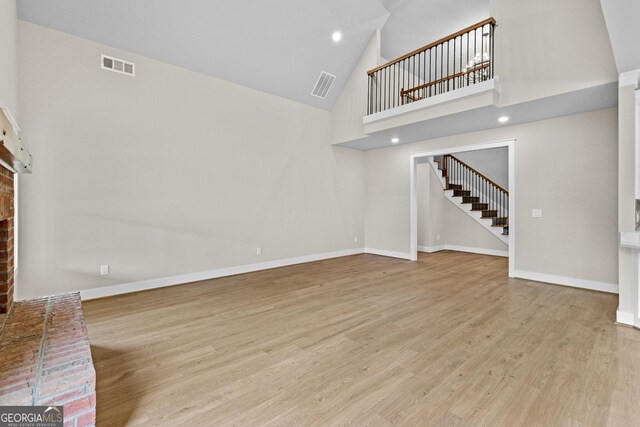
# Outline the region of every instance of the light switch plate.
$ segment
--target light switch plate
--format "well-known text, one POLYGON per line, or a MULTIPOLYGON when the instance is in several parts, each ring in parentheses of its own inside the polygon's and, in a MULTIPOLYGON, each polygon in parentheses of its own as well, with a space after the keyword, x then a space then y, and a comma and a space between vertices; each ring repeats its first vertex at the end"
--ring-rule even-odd
POLYGON ((532 217, 537 218, 541 218, 543 216, 542 211, 542 209, 532 209, 532 217))

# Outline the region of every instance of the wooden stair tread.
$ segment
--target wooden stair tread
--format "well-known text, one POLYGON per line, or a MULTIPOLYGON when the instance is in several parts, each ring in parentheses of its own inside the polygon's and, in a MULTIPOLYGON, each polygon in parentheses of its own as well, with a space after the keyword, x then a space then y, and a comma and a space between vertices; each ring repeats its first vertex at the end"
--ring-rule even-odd
MULTIPOLYGON (((434 159, 434 166, 437 170, 442 172, 441 174, 444 179, 444 186, 443 191, 450 191, 454 192, 449 197, 460 197, 453 203, 458 203, 461 205, 467 205, 472 204, 471 209, 466 212, 481 212, 480 219, 486 219, 491 220, 491 224, 485 222, 485 226, 496 227, 503 227, 501 236, 509 236, 509 216, 497 216, 505 212, 501 209, 489 209, 492 203, 488 202, 482 202, 483 198, 482 193, 476 197, 474 188, 470 188, 465 184, 457 184, 449 182, 455 177, 448 177, 447 170, 443 167, 444 159, 434 159)), ((495 183, 487 179, 490 183, 499 188, 495 183)))

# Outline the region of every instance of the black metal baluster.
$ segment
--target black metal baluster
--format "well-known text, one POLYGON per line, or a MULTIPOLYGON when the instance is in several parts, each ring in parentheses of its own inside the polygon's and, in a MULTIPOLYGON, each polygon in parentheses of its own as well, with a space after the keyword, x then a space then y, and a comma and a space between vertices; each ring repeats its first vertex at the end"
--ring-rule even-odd
POLYGON ((377 102, 377 84, 376 80, 377 72, 376 72, 372 74, 372 113, 376 113, 377 112, 376 108, 377 102))
POLYGON ((386 110, 386 68, 385 68, 381 70, 382 86, 382 111, 386 110))
MULTIPOLYGON (((416 59, 415 54, 412 58, 412 81, 413 79, 412 89, 416 87, 417 86, 415 82, 416 78, 416 59)), ((414 95, 414 93, 412 90, 412 95, 414 95)))
POLYGON ((378 87, 377 91, 378 93, 378 112, 383 111, 381 110, 382 94, 382 88, 381 75, 381 71, 378 72, 378 77, 377 81, 378 87))
POLYGON ((495 29, 495 25, 491 23, 490 28, 490 57, 491 65, 490 63, 491 71, 491 78, 494 78, 494 70, 495 66, 494 61, 494 45, 495 29))
POLYGON ((371 80, 370 75, 368 75, 368 79, 367 96, 367 115, 371 114, 370 107, 370 102, 371 84, 371 80))
MULTIPOLYGON (((464 68, 462 64, 463 58, 463 50, 462 46, 463 42, 463 35, 461 35, 460 38, 460 61, 459 72, 463 72, 462 71, 464 68)), ((461 75, 461 77, 459 81, 459 86, 462 86, 464 82, 464 75, 461 75)))

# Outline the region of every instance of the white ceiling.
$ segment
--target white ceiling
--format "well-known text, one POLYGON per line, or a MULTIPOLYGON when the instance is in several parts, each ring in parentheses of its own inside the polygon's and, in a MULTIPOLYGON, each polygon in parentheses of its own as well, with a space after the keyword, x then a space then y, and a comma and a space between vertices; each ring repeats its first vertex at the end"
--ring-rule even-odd
POLYGON ((461 0, 435 1, 424 0, 420 1, 410 0, 382 0, 390 13, 389 18, 381 31, 382 47, 382 57, 391 60, 455 32, 490 17, 490 0, 461 0))
POLYGON ((601 0, 602 8, 610 38, 617 67, 620 73, 640 69, 640 44, 638 41, 640 34, 638 30, 640 23, 640 0, 601 0))
POLYGON ((371 37, 376 30, 382 30, 383 57, 391 59, 487 17, 489 13, 489 0, 232 0, 18 0, 18 18, 94 41, 152 58, 327 110, 331 109, 371 37), (310 93, 321 71, 326 71, 338 77, 326 100, 315 98, 310 93), (337 29, 345 35, 339 45, 332 42, 331 35, 337 29))

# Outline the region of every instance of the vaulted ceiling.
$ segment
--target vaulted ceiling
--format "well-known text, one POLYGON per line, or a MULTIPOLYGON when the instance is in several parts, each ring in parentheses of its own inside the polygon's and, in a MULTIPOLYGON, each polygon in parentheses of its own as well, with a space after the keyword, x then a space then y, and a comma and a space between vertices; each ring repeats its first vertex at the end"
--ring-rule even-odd
POLYGON ((74 35, 179 66, 309 105, 330 110, 369 40, 376 30, 382 30, 382 56, 391 59, 489 16, 489 0, 232 0, 19 0, 18 5, 19 18, 74 35), (322 70, 338 76, 325 101, 309 94, 322 70), (339 43, 332 42, 331 35, 336 29, 344 35, 339 43))
POLYGON ((640 69, 640 45, 638 42, 638 25, 640 22, 640 0, 601 0, 602 8, 610 38, 617 67, 620 73, 640 69))
POLYGON ((424 0, 420 1, 410 0, 383 0, 385 6, 389 12, 389 17, 381 31, 382 43, 382 56, 390 60, 398 57, 408 52, 453 33, 459 30, 488 18, 490 9, 490 0, 464 0, 442 1, 424 0))

